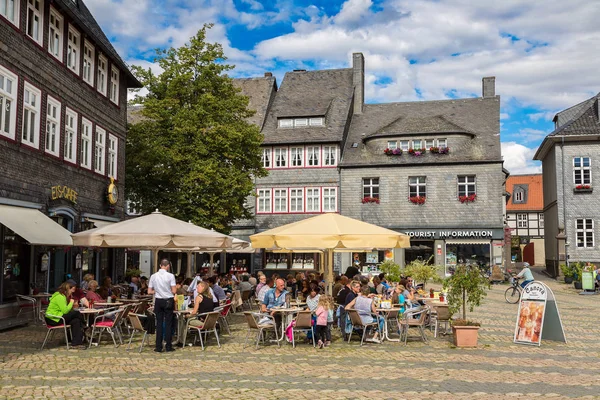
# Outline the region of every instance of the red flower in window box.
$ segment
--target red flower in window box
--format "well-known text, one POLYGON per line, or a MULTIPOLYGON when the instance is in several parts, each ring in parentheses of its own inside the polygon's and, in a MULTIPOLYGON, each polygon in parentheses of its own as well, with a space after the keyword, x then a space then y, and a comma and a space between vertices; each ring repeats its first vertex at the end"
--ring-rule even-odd
POLYGON ((365 204, 370 203, 374 203, 378 204, 380 203, 380 199, 375 197, 365 197, 362 199, 362 203, 365 204))
POLYGON ((389 156, 395 155, 397 156, 401 156, 403 152, 402 149, 398 148, 394 149, 393 149, 388 148, 384 149, 384 154, 385 154, 389 156))
POLYGON ((435 154, 448 154, 449 152, 449 148, 447 147, 438 147, 434 146, 429 149, 430 153, 435 154))
POLYGON ((591 189, 591 186, 588 184, 581 184, 576 186, 576 190, 584 190, 591 189))
POLYGON ((459 196, 459 201, 462 203, 468 203, 473 202, 476 200, 477 196, 476 194, 470 194, 472 195, 464 196, 459 196))
POLYGON ((423 204, 426 202, 426 196, 412 196, 408 199, 414 204, 422 205, 423 204))
POLYGON ((417 149, 409 148, 408 152, 409 152, 410 155, 415 156, 421 156, 425 154, 425 150, 421 149, 417 149))

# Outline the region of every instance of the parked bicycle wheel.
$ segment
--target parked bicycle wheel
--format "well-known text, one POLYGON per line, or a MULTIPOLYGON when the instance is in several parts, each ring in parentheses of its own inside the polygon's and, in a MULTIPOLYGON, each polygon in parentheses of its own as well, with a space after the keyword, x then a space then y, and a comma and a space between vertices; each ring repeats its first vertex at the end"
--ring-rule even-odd
POLYGON ((513 286, 514 287, 509 287, 505 292, 505 299, 508 303, 513 304, 517 304, 520 299, 521 292, 518 288, 513 286))

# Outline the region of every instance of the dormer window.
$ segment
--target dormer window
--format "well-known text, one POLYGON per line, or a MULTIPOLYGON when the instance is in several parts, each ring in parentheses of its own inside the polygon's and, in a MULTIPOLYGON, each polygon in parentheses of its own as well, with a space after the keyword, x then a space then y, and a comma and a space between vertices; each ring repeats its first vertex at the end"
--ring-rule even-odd
POLYGON ((278 118, 278 128, 301 128, 311 126, 324 126, 324 117, 311 117, 309 118, 305 117, 300 118, 278 118))
POLYGON ((526 203, 527 201, 527 185, 518 185, 520 186, 515 186, 513 190, 513 201, 512 199, 513 204, 517 204, 526 203))

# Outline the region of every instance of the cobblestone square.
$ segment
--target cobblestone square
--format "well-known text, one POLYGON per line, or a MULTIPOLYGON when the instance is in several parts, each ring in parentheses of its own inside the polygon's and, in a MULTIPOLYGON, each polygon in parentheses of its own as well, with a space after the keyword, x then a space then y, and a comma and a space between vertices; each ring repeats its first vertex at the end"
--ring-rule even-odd
POLYGON ((371 398, 390 399, 511 398, 600 398, 600 330, 597 307, 599 296, 580 296, 572 287, 536 274, 536 279, 541 279, 552 288, 556 296, 568 343, 543 341, 541 347, 515 345, 512 341, 518 306, 505 303, 503 295, 506 285, 493 285, 484 304, 471 315, 482 323, 478 349, 458 349, 453 347, 449 336, 436 338, 428 331, 428 344, 410 340, 408 345, 386 342, 382 344, 367 343, 362 347, 354 339, 351 344, 343 343, 337 333, 331 347, 320 350, 301 342, 295 349, 290 345, 243 348, 246 326, 240 314, 234 316, 231 336, 221 335, 222 348, 218 349, 213 338, 204 352, 199 346, 180 349, 173 353, 155 354, 149 344, 140 355, 136 350, 126 351, 126 344, 115 349, 107 335, 99 346, 86 350, 66 350, 58 332, 45 350, 39 351, 45 332, 40 325, 0 332, 0 399, 68 398, 99 399, 134 398, 143 399, 189 398, 218 399, 228 398, 249 399, 314 399, 371 398))

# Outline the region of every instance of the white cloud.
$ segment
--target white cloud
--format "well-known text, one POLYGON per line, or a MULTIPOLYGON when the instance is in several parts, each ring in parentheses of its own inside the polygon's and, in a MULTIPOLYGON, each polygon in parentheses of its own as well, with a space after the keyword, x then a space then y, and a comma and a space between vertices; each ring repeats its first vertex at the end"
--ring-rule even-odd
POLYGON ((532 160, 537 148, 529 148, 515 142, 501 142, 502 155, 504 160, 504 166, 512 175, 521 174, 541 173, 542 171, 541 162, 532 160))
POLYGON ((528 117, 531 121, 536 122, 540 121, 541 120, 548 121, 552 121, 557 112, 561 110, 556 110, 554 111, 543 112, 530 114, 529 113, 528 117))
POLYGON ((535 129, 531 128, 524 128, 519 130, 518 134, 523 142, 527 143, 532 142, 536 142, 540 141, 547 136, 549 132, 542 130, 535 129))
POLYGON ((507 113, 500 113, 500 119, 503 120, 511 118, 509 117, 511 116, 507 113))

